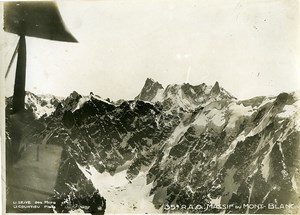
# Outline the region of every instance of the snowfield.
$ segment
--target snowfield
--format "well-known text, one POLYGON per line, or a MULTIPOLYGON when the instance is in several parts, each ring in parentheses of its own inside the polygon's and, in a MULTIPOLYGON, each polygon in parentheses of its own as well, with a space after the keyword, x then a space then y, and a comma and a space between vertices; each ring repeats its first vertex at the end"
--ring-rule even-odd
POLYGON ((155 208, 152 202, 154 196, 149 196, 150 191, 152 187, 152 183, 146 185, 146 172, 140 172, 137 177, 130 182, 126 178, 126 170, 117 173, 113 176, 106 172, 100 174, 93 166, 89 166, 89 169, 86 168, 77 164, 80 169, 87 179, 90 179, 95 187, 103 196, 106 200, 106 214, 129 213, 161 213, 161 211, 155 208))

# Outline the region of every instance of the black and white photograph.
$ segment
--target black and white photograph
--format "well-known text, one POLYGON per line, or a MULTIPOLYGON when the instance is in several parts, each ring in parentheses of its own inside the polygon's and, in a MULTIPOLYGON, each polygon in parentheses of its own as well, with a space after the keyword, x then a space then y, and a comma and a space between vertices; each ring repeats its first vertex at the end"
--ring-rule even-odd
POLYGON ((0 37, 1 107, 2 214, 90 214, 94 215, 119 214, 300 214, 300 0, 59 0, 54 1, 0 1, 1 29, 0 37))

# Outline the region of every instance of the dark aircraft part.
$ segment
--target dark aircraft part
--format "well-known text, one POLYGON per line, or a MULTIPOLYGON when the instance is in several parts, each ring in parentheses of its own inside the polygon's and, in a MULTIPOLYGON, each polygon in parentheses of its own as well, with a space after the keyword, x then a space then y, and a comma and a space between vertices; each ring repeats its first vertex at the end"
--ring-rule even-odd
MULTIPOLYGON (((77 42, 73 35, 66 29, 56 4, 52 1, 30 1, 32 2, 24 1, 20 2, 4 2, 4 31, 19 35, 20 39, 8 68, 10 68, 17 52, 18 56, 12 105, 12 113, 8 118, 11 122, 10 132, 11 140, 6 142, 7 155, 6 153, 7 195, 7 202, 6 200, 7 211, 12 210, 12 212, 27 212, 22 208, 16 208, 15 202, 22 201, 30 201, 32 202, 39 201, 43 202, 52 198, 55 193, 55 185, 58 173, 62 150, 62 146, 29 144, 26 140, 23 135, 24 126, 30 121, 30 112, 24 111, 25 106, 26 61, 26 42, 25 37, 28 36, 52 40, 68 42, 77 42)), ((41 212, 53 212, 53 209, 41 207, 41 212)))
POLYGON ((61 16, 55 2, 51 1, 39 1, 41 2, 33 1, 16 1, 12 2, 4 2, 4 30, 8 32, 20 35, 18 51, 18 57, 13 100, 13 113, 16 113, 24 109, 25 90, 26 68, 26 51, 25 36, 29 36, 52 40, 71 42, 77 42, 73 35, 68 31, 64 24, 61 16))
POLYGON ((11 33, 41 38, 45 39, 61 41, 70 42, 77 42, 74 36, 69 32, 65 26, 57 6, 55 2, 51 1, 24 1, 20 2, 4 2, 4 30, 11 33))
POLYGON ((25 92, 26 72, 26 43, 25 36, 21 36, 19 40, 18 55, 17 65, 16 72, 14 89, 13 102, 13 114, 21 111, 24 110, 25 104, 25 92))

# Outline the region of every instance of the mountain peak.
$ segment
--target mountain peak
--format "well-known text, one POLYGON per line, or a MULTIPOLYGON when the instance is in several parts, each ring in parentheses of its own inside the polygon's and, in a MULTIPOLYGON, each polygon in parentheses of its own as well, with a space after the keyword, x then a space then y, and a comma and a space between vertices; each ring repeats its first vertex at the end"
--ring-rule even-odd
POLYGON ((145 84, 148 84, 155 83, 154 79, 150 78, 147 78, 145 82, 145 84))
POLYGON ((155 81, 151 78, 147 78, 141 92, 135 99, 137 100, 150 101, 157 95, 158 91, 164 89, 163 87, 159 82, 155 81))
POLYGON ((221 89, 220 91, 220 87, 218 82, 217 80, 211 90, 211 94, 216 94, 216 95, 220 93, 221 89))
POLYGON ((220 86, 218 81, 215 82, 214 86, 209 86, 204 83, 197 85, 192 85, 188 83, 180 84, 170 84, 164 89, 160 83, 156 82, 152 78, 147 78, 145 82, 144 86, 141 92, 135 99, 140 100, 152 102, 156 102, 158 101, 163 103, 165 109, 174 109, 181 108, 185 110, 192 110, 202 104, 220 99, 230 99, 234 98, 233 96, 220 86))
POLYGON ((75 109, 79 101, 82 97, 78 92, 74 91, 71 94, 62 101, 62 104, 65 110, 69 110, 71 111, 75 109))

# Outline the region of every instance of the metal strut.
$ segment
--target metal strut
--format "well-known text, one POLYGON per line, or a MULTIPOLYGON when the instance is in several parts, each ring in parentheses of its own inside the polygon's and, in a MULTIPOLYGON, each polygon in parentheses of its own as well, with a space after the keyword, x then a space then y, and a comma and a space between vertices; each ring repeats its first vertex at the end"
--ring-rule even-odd
POLYGON ((6 79, 8 75, 13 62, 18 51, 19 43, 20 42, 18 39, 18 42, 13 54, 13 55, 8 66, 5 76, 5 80, 6 79))
POLYGON ((21 35, 19 40, 18 55, 16 71, 15 81, 13 99, 13 114, 17 113, 24 110, 25 106, 25 92, 26 72, 26 44, 25 35, 21 35))

